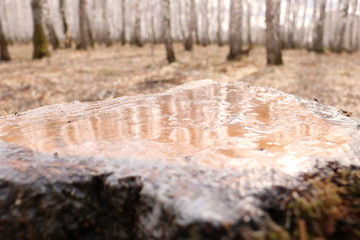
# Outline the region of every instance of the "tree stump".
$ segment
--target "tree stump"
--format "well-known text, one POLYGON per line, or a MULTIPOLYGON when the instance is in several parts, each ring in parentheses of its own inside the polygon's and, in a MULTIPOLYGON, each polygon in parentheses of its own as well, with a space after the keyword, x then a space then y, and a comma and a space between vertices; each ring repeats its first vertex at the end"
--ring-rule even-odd
POLYGON ((249 86, 241 83, 222 83, 206 80, 179 86, 163 93, 120 98, 90 103, 75 102, 44 107, 0 118, 0 239, 182 239, 269 239, 272 235, 279 239, 289 239, 288 230, 297 229, 296 220, 303 220, 298 216, 283 226, 272 210, 278 209, 279 218, 287 212, 281 209, 282 199, 296 189, 298 193, 309 187, 306 176, 321 173, 326 174, 331 164, 340 167, 356 168, 360 167, 359 154, 359 135, 360 121, 346 116, 336 109, 324 106, 315 101, 305 100, 273 89, 249 86))

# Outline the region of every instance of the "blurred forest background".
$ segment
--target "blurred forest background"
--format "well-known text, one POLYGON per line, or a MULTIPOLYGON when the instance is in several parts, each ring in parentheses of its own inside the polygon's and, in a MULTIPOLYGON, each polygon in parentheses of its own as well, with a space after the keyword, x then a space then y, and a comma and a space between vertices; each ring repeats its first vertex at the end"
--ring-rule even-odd
POLYGON ((93 101, 136 94, 158 92, 186 82, 209 78, 220 81, 242 81, 249 84, 274 87, 289 93, 308 98, 352 112, 354 117, 360 117, 360 52, 360 1, 356 0, 0 0, 0 110, 8 114, 50 104, 74 101, 93 101))

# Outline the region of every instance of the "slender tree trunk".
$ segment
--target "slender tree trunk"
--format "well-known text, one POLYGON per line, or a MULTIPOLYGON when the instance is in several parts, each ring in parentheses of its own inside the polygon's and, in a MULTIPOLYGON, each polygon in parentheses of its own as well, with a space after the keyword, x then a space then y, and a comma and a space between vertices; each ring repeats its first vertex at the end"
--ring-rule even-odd
POLYGON ((282 65, 283 63, 282 59, 281 46, 280 34, 279 33, 280 23, 279 19, 280 15, 280 8, 281 0, 266 0, 266 39, 267 61, 267 65, 282 65))
POLYGON ((162 0, 163 24, 164 22, 164 41, 166 50, 167 58, 168 62, 171 63, 176 61, 171 34, 171 27, 170 8, 170 0, 162 0))
POLYGON ((357 15, 356 14, 357 10, 358 0, 353 0, 352 5, 352 12, 349 27, 349 32, 348 47, 347 51, 348 53, 352 53, 356 50, 355 48, 354 39, 354 35, 355 37, 358 30, 357 28, 354 29, 354 25, 356 26, 356 22, 358 19, 357 15))
POLYGON ((125 0, 121 0, 121 14, 122 20, 121 37, 120 36, 122 45, 125 45, 126 43, 126 13, 125 0))
POLYGON ((133 35, 133 43, 137 46, 141 47, 143 46, 143 42, 141 34, 141 6, 142 0, 137 0, 136 3, 135 10, 136 12, 135 23, 133 35))
POLYGON ((77 49, 86 50, 90 45, 92 40, 91 38, 89 25, 87 13, 87 0, 79 0, 79 43, 77 47, 77 49))
POLYGON ((192 11, 191 16, 192 14, 191 18, 193 19, 193 26, 196 40, 196 44, 200 45, 200 40, 198 28, 198 19, 196 4, 195 0, 191 0, 191 13, 192 11))
POLYGON ((219 46, 223 46, 224 44, 222 37, 223 33, 222 24, 223 18, 222 14, 223 10, 223 0, 218 0, 217 18, 217 42, 219 46))
POLYGON ((306 17, 308 2, 308 0, 304 0, 304 7, 301 23, 301 29, 299 37, 299 42, 300 46, 304 46, 304 41, 306 40, 304 40, 306 36, 306 26, 305 28, 306 17))
POLYGON ((248 28, 247 35, 247 41, 249 49, 252 48, 253 43, 252 42, 252 24, 251 20, 252 12, 252 7, 251 0, 247 0, 247 30, 248 28))
MULTIPOLYGON (((188 34, 184 42, 184 47, 186 51, 192 51, 193 49, 193 36, 196 23, 196 19, 195 4, 195 0, 190 0, 190 6, 187 6, 186 8, 189 13, 189 18, 187 18, 188 30, 188 34)), ((188 1, 185 2, 188 3, 188 1)))
POLYGON ((60 12, 63 28, 65 38, 64 45, 65 48, 71 48, 72 43, 71 36, 69 28, 69 26, 66 15, 66 0, 59 0, 60 12))
POLYGON ((112 13, 109 11, 108 10, 108 0, 102 0, 103 6, 103 13, 104 29, 104 42, 107 47, 111 46, 113 45, 113 41, 111 37, 111 28, 109 20, 109 16, 111 18, 110 14, 112 13))
POLYGON ((202 19, 202 39, 201 43, 203 46, 207 46, 209 43, 210 42, 209 37, 209 26, 208 9, 208 0, 203 0, 202 5, 203 3, 202 9, 201 7, 202 19))
POLYGON ((44 0, 43 5, 43 10, 45 18, 45 24, 49 41, 52 46, 53 50, 57 50, 60 46, 60 42, 59 38, 56 33, 51 19, 50 17, 50 13, 49 4, 48 0, 44 0))
POLYGON ((34 48, 33 57, 35 59, 41 59, 41 58, 50 56, 49 45, 45 30, 44 17, 43 8, 43 4, 44 4, 43 0, 32 0, 31 5, 32 9, 34 26, 33 39, 33 44, 34 48))
POLYGON ((337 27, 335 34, 335 38, 334 43, 331 48, 331 51, 338 53, 341 53, 344 49, 344 38, 346 26, 346 21, 348 13, 349 4, 349 0, 340 0, 339 5, 340 10, 338 14, 340 14, 337 27))
POLYGON ((242 44, 242 0, 231 0, 230 12, 229 33, 229 45, 230 49, 229 53, 227 57, 228 60, 234 60, 239 59, 242 52, 242 48, 241 50, 242 44))
POLYGON ((8 44, 7 40, 5 36, 5 34, 2 27, 1 18, 0 19, 0 61, 10 61, 11 59, 8 49, 8 44))
POLYGON ((288 35, 288 48, 294 49, 296 47, 295 40, 295 33, 296 29, 297 21, 299 6, 299 0, 294 0, 293 4, 292 2, 291 15, 291 21, 289 22, 288 35))
POLYGON ((324 42, 323 44, 324 38, 324 30, 325 14, 326 4, 326 0, 319 0, 318 4, 319 9, 318 14, 318 18, 317 16, 315 23, 314 21, 315 26, 313 36, 313 46, 312 50, 318 53, 323 53, 324 51, 324 42))

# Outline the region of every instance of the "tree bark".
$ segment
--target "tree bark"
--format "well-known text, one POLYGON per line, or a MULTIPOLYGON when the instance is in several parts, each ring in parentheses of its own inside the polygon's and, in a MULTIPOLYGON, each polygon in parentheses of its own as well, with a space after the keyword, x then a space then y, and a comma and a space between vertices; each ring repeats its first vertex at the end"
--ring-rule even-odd
POLYGON ((207 46, 210 42, 209 37, 209 27, 208 10, 208 0, 203 0, 202 5, 203 5, 201 9, 202 19, 202 39, 201 43, 203 46, 207 46))
POLYGON ((282 59, 281 46, 280 34, 279 33, 280 23, 279 19, 280 15, 280 8, 281 0, 266 0, 266 39, 267 61, 267 65, 282 65, 283 63, 282 59))
POLYGON ((125 0, 121 0, 121 10, 122 22, 121 35, 120 39, 121 37, 121 44, 124 45, 126 44, 126 11, 125 0))
POLYGON ((69 28, 69 24, 66 15, 66 0, 59 0, 60 12, 63 28, 65 38, 64 43, 64 47, 67 48, 71 48, 72 43, 71 36, 69 28))
POLYGON ((186 51, 192 51, 193 49, 193 36, 196 24, 196 17, 195 4, 195 0, 190 0, 190 6, 187 6, 187 12, 188 10, 190 14, 189 15, 190 17, 188 19, 188 34, 186 38, 184 43, 184 47, 186 51))
POLYGON ((317 3, 320 5, 313 7, 319 7, 318 15, 317 15, 315 23, 314 22, 315 26, 313 36, 313 45, 312 50, 318 53, 323 53, 324 51, 324 46, 323 42, 324 38, 324 30, 325 14, 326 4, 326 0, 321 0, 317 3))
POLYGON ((356 27, 356 21, 359 21, 357 16, 356 14, 357 10, 358 0, 353 0, 352 5, 352 12, 349 27, 348 47, 347 51, 348 53, 352 53, 356 51, 356 46, 354 43, 354 36, 356 36, 359 26, 358 27, 354 29, 354 24, 356 27))
POLYGON ((217 42, 219 46, 223 46, 224 44, 222 37, 223 33, 222 24, 223 18, 222 14, 223 10, 223 0, 218 0, 217 18, 217 42))
POLYGON ((8 49, 8 43, 4 32, 2 26, 1 17, 0 20, 0 61, 10 61, 11 59, 8 49))
POLYGON ((33 55, 33 59, 41 59, 41 58, 50 56, 49 45, 47 36, 46 36, 44 20, 43 6, 44 4, 43 0, 32 0, 31 5, 33 16, 34 27, 33 38, 33 44, 34 48, 33 55))
POLYGON ((299 42, 302 47, 304 44, 304 43, 306 36, 306 26, 305 28, 306 17, 308 2, 308 0, 304 0, 304 4, 303 9, 304 7, 301 23, 301 30, 299 36, 299 42))
POLYGON ((299 0, 294 0, 293 4, 292 2, 291 13, 291 19, 289 23, 288 34, 288 38, 287 42, 288 48, 294 49, 296 47, 295 40, 295 34, 297 22, 299 6, 299 0))
POLYGON ((77 49, 82 50, 86 50, 91 46, 93 41, 92 36, 90 29, 89 22, 87 14, 87 0, 79 0, 79 43, 77 47, 77 49))
POLYGON ((52 21, 50 17, 50 12, 48 0, 44 0, 43 7, 44 14, 45 18, 45 24, 49 41, 53 49, 53 50, 57 50, 60 46, 60 41, 58 36, 57 35, 53 25, 52 21))
POLYGON ((141 34, 141 0, 137 0, 136 3, 135 9, 136 13, 135 20, 135 24, 134 29, 132 42, 137 46, 141 47, 143 46, 143 42, 141 34))
POLYGON ((166 50, 167 58, 168 62, 171 63, 176 61, 171 34, 171 27, 170 8, 170 0, 162 0, 162 6, 164 29, 164 41, 166 50))
POLYGON ((338 19, 338 23, 335 34, 334 44, 331 45, 331 51, 338 53, 342 53, 340 52, 344 51, 344 38, 346 26, 346 21, 348 13, 349 4, 349 0, 340 0, 339 5, 339 10, 341 10, 337 13, 340 15, 338 19))
POLYGON ((242 52, 241 48, 242 46, 242 0, 231 0, 230 12, 229 33, 229 45, 230 49, 229 53, 227 57, 228 60, 234 60, 239 59, 242 52))
POLYGON ((247 41, 249 49, 252 48, 252 25, 251 27, 252 23, 251 19, 252 13, 252 7, 251 0, 247 0, 246 2, 247 6, 247 30, 248 28, 247 35, 247 41))

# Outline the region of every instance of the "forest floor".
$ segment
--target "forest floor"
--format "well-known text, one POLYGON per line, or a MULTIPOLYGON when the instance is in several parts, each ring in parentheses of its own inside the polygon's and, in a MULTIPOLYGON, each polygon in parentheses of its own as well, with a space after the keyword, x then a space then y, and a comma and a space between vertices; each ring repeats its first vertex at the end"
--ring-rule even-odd
POLYGON ((59 50, 53 53, 53 57, 40 60, 31 60, 32 45, 18 45, 10 47, 10 52, 14 60, 8 63, 0 62, 0 110, 4 109, 8 114, 26 110, 45 105, 68 102, 76 100, 83 101, 92 101, 129 95, 159 92, 183 83, 204 79, 212 79, 220 81, 241 81, 253 85, 268 86, 276 88, 292 94, 311 99, 316 98, 321 104, 330 105, 352 112, 354 117, 360 118, 360 53, 352 54, 336 54, 328 53, 321 55, 310 53, 305 50, 285 50, 283 54, 284 66, 274 67, 267 67, 265 60, 265 49, 260 47, 252 50, 249 56, 245 56, 240 62, 226 62, 228 47, 220 47, 213 45, 205 47, 196 46, 193 52, 185 52, 180 44, 175 45, 178 62, 168 65, 165 59, 165 51, 163 45, 146 45, 142 48, 117 45, 107 48, 100 46, 88 51, 66 50, 59 50))

